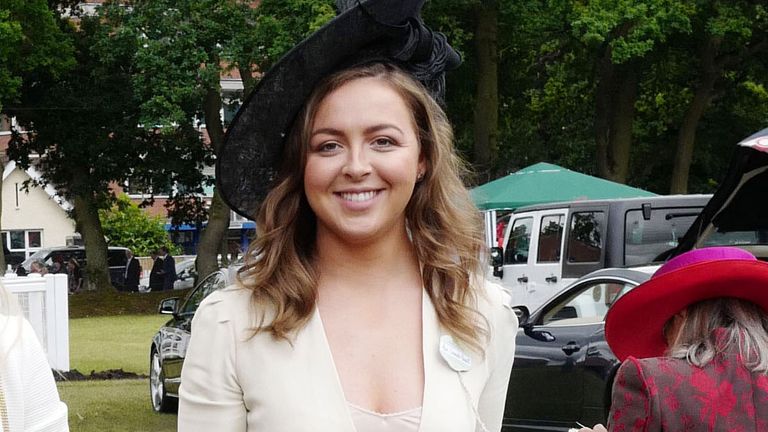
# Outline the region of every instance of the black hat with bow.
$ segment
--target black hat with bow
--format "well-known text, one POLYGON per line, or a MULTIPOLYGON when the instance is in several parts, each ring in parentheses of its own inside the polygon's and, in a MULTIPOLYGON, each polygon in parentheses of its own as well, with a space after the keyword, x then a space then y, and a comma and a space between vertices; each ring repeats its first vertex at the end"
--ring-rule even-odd
POLYGON ((254 218, 260 203, 269 191, 276 176, 286 138, 297 115, 321 79, 337 71, 357 65, 378 62, 392 63, 410 74, 424 85, 438 102, 442 102, 445 88, 444 71, 456 68, 461 62, 460 57, 448 44, 444 35, 429 29, 422 21, 420 12, 425 0, 337 0, 339 15, 292 49, 263 76, 252 93, 247 97, 229 128, 218 155, 216 171, 217 186, 225 202, 236 212, 248 218, 254 218))

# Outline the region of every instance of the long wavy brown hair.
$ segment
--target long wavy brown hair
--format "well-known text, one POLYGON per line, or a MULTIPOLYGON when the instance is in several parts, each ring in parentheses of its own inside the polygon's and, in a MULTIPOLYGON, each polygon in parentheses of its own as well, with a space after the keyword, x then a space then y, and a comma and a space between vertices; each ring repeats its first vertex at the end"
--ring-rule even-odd
POLYGON ((421 84, 395 66, 377 63, 344 70, 329 76, 319 84, 298 116, 286 141, 282 164, 274 187, 262 203, 257 218, 257 238, 252 242, 243 267, 238 275, 239 283, 254 292, 254 302, 271 307, 260 316, 256 331, 269 331, 275 338, 289 340, 292 333, 306 324, 316 305, 317 269, 313 267, 316 218, 305 197, 303 186, 303 174, 314 117, 322 100, 333 91, 356 79, 375 78, 382 80, 398 92, 412 112, 421 146, 421 155, 426 164, 426 174, 416 186, 405 213, 413 245, 422 269, 422 282, 435 308, 440 324, 455 337, 473 349, 482 352, 484 339, 488 337, 488 323, 477 311, 476 305, 481 291, 483 239, 481 217, 461 179, 469 174, 464 163, 454 150, 452 128, 444 112, 421 84))

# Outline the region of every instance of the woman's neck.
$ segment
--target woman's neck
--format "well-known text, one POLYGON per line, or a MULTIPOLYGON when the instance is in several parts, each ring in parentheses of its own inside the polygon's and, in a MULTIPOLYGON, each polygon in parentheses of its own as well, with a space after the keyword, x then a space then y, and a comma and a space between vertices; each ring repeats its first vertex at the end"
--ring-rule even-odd
POLYGON ((418 260, 413 245, 404 230, 400 236, 389 235, 377 240, 358 243, 347 243, 334 236, 322 235, 317 237, 315 260, 316 266, 323 281, 342 281, 351 285, 362 286, 377 286, 381 284, 402 278, 420 278, 420 272, 418 260))

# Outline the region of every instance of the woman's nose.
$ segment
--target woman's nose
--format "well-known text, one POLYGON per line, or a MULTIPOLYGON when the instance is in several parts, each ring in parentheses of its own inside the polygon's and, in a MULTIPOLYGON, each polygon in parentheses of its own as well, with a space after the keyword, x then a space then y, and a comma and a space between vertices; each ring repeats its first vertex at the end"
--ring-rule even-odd
POLYGON ((343 170, 343 174, 353 178, 361 178, 371 173, 371 164, 363 148, 354 148, 358 146, 354 146, 347 154, 347 158, 343 170))

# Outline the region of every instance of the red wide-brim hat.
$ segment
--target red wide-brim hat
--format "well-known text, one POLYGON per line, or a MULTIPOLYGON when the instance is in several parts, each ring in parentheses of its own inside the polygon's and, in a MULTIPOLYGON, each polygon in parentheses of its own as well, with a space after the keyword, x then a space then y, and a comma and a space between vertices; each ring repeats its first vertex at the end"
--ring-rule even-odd
POLYGON ((663 356, 667 348, 663 330, 665 323, 680 311, 697 302, 720 297, 728 297, 746 300, 756 304, 768 313, 768 263, 759 261, 750 253, 738 248, 728 247, 713 247, 694 250, 676 257, 665 264, 647 281, 620 297, 610 309, 606 317, 605 334, 607 342, 618 359, 622 361, 628 357, 645 358, 663 356))

